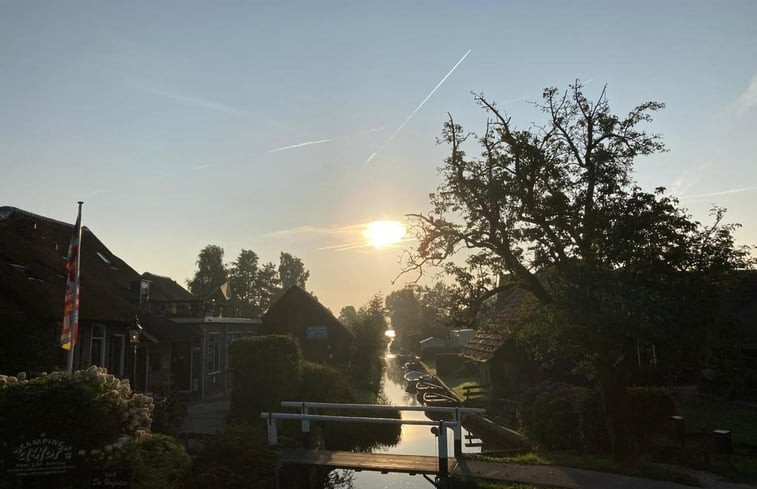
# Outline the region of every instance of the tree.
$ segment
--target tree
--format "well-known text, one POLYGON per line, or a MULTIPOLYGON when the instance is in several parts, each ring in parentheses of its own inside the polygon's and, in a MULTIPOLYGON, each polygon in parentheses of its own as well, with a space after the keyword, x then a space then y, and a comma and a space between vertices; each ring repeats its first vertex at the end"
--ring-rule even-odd
POLYGON ((200 252, 196 263, 197 269, 193 278, 187 281, 187 284, 191 293, 199 297, 204 297, 222 284, 227 278, 228 272, 223 262, 224 250, 220 246, 214 245, 206 245, 200 252))
POLYGON ((291 286, 296 285, 304 289, 307 280, 310 274, 305 268, 301 259, 282 251, 280 255, 279 272, 279 276, 281 284, 283 290, 287 290, 291 286))
POLYGON ((450 117, 444 127, 442 139, 451 146, 451 153, 441 169, 442 184, 431 197, 432 212, 412 215, 420 245, 408 255, 407 270, 423 271, 427 265, 449 265, 457 251, 467 249, 467 269, 487 270, 492 279, 476 293, 475 304, 511 287, 525 288, 539 304, 529 329, 545 344, 570 352, 591 364, 603 396, 606 417, 616 459, 629 460, 636 456, 630 434, 628 405, 625 393, 634 345, 639 341, 672 336, 677 314, 688 308, 687 317, 692 317, 697 304, 681 295, 681 290, 697 291, 696 298, 716 292, 726 272, 750 264, 747 250, 735 247, 732 236, 734 226, 724 224, 719 210, 711 227, 694 221, 663 188, 647 194, 631 178, 635 158, 665 150, 660 136, 640 130, 664 104, 653 102, 642 103, 622 118, 611 113, 605 89, 594 102, 587 98, 579 81, 566 90, 544 89, 542 103, 536 105, 546 116, 546 124, 518 131, 507 116, 481 94, 474 98, 489 116, 482 136, 467 132, 450 117), (471 136, 481 146, 481 156, 467 157, 462 147, 471 136))
POLYGON ((231 283, 232 300, 238 304, 246 316, 257 317, 263 314, 268 308, 273 300, 281 290, 278 273, 274 264, 269 262, 259 266, 259 257, 254 251, 242 249, 236 261, 232 263, 229 272, 231 283))
POLYGON ((258 301, 256 283, 258 279, 259 271, 258 265, 259 257, 254 251, 250 250, 242 249, 237 257, 236 261, 232 262, 229 272, 231 283, 231 292, 233 298, 244 304, 257 305, 258 301))

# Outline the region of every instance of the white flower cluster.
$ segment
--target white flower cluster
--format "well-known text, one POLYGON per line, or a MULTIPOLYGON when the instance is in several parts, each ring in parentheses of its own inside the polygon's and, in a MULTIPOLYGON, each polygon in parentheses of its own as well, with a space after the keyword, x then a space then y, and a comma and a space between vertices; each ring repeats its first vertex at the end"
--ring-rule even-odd
POLYGON ((64 371, 45 372, 33 379, 27 379, 26 372, 21 372, 15 376, 0 375, 0 389, 10 385, 29 382, 40 383, 46 383, 69 379, 94 385, 99 393, 98 399, 109 406, 116 407, 122 430, 122 433, 117 440, 102 447, 89 450, 80 450, 78 455, 99 459, 112 459, 113 453, 120 448, 133 436, 142 436, 149 432, 152 421, 152 413, 154 406, 152 397, 133 392, 128 379, 119 379, 112 374, 108 374, 105 368, 92 366, 85 370, 79 370, 72 373, 64 371))

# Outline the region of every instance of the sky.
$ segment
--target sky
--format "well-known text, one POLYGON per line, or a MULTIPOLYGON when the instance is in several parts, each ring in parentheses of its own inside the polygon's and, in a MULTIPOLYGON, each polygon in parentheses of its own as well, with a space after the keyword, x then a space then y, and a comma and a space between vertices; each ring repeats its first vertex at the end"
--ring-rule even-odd
POLYGON ((578 78, 594 96, 606 85, 612 110, 620 115, 648 99, 667 104, 647 129, 663 135, 669 152, 637 160, 636 179, 647 190, 663 185, 680 198, 695 218, 706 223, 712 203, 728 208, 728 220, 744 225, 736 234, 740 244, 757 244, 757 164, 757 1, 561 1, 497 2, 391 1, 357 2, 127 1, 0 1, 0 203, 73 223, 78 200, 84 200, 83 221, 112 251, 138 271, 169 276, 182 284, 193 275, 198 252, 208 243, 222 246, 228 263, 243 249, 252 249, 265 261, 277 261, 282 250, 300 257, 311 272, 307 287, 336 314, 345 305, 361 306, 377 292, 387 293, 415 277, 399 277, 402 245, 377 249, 364 245, 363 226, 376 219, 403 220, 406 213, 429 211, 428 195, 440 182, 437 170, 450 149, 435 142, 449 113, 468 130, 482 130, 486 120, 470 93, 482 93, 498 103, 521 129, 542 120, 532 104, 547 86, 563 88, 578 78))

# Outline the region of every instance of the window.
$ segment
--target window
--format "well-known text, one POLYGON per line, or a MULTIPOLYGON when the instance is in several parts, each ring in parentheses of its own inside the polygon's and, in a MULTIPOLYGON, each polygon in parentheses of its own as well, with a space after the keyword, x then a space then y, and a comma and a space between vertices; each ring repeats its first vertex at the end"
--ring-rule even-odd
POLYGON ((92 325, 92 333, 90 343, 90 363, 94 365, 103 366, 105 358, 105 326, 101 325, 92 325))
POLYGON ((207 361, 208 373, 220 372, 220 333, 209 333, 207 339, 207 361))
POLYGON ((308 326, 306 331, 306 335, 308 340, 317 340, 328 339, 328 326, 308 326))
POLYGON ((229 347, 232 342, 242 338, 241 332, 226 332, 226 367, 227 369, 231 368, 230 362, 229 351, 229 347))
POLYGON ((110 337, 109 342, 110 346, 108 355, 109 359, 108 366, 109 372, 119 377, 125 376, 125 336, 122 334, 115 334, 110 337))

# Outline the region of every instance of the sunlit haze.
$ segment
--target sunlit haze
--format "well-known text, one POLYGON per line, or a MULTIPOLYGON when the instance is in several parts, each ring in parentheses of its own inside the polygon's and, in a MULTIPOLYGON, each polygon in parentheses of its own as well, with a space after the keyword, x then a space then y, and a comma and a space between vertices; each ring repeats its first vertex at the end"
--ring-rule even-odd
POLYGON ((668 105, 645 130, 662 134, 669 151, 636 161, 636 179, 646 191, 662 185, 678 196, 695 218, 706 223, 713 202, 728 208, 727 220, 744 224, 735 236, 740 243, 757 243, 757 163, 757 38, 755 1, 524 2, 174 2, 160 1, 98 2, 73 0, 64 2, 0 1, 0 203, 71 223, 76 218, 77 200, 84 200, 83 221, 111 251, 139 271, 169 276, 182 284, 193 275, 199 250, 210 243, 223 247, 227 264, 235 260, 241 249, 255 250, 262 262, 277 261, 282 250, 301 258, 311 274, 306 287, 336 314, 345 305, 362 306, 379 290, 385 294, 418 277, 398 277, 402 250, 411 244, 402 226, 406 213, 429 212, 429 195, 440 184, 438 171, 450 149, 436 141, 450 113, 468 131, 484 129, 487 118, 470 93, 483 93, 509 115, 519 130, 544 121, 533 104, 547 86, 565 87, 581 78, 587 95, 596 97, 606 83, 611 110, 621 116, 643 101, 658 100, 668 105))
POLYGON ((377 249, 381 249, 394 244, 400 243, 405 236, 406 232, 402 223, 395 221, 382 220, 372 222, 367 225, 364 234, 365 238, 371 245, 377 249))

